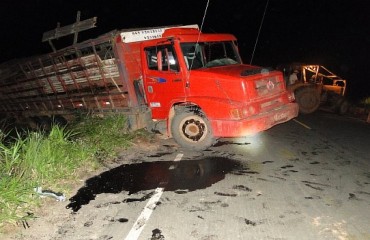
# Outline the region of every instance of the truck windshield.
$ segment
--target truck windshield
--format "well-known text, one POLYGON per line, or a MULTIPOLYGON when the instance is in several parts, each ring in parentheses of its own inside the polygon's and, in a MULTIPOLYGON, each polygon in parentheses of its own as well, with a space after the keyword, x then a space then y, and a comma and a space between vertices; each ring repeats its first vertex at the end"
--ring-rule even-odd
POLYGON ((187 43, 181 43, 181 47, 186 64, 188 69, 195 69, 215 67, 228 65, 241 64, 241 60, 234 44, 232 41, 228 41, 224 42, 209 42, 187 43))

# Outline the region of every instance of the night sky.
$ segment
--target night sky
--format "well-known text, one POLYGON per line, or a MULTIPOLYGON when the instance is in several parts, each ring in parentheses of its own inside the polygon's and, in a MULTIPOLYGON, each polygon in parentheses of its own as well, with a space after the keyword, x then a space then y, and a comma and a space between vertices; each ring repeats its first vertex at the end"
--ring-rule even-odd
MULTIPOLYGON (((238 38, 240 52, 245 63, 249 63, 253 54, 252 64, 269 67, 275 67, 281 63, 300 62, 324 65, 335 73, 348 81, 348 94, 351 99, 358 100, 370 95, 370 8, 365 0, 269 0, 262 27, 261 22, 268 0, 243 0, 238 1, 226 0, 210 0, 203 27, 203 32, 232 33, 238 38), (261 30, 254 54, 253 52, 260 26, 261 30)), ((0 15, 1 49, 0 62, 45 53, 51 50, 48 44, 41 42, 43 32, 54 29, 58 21, 63 26, 73 23, 76 17, 77 11, 81 10, 81 20, 97 16, 97 28, 80 33, 80 40, 85 40, 99 35, 114 29, 122 29, 142 27, 150 27, 181 24, 201 24, 208 0, 156 0, 107 0, 103 1, 95 0, 29 0, 17 1, 1 0, 0 5, 0 15)), ((67 38, 60 41, 73 41, 67 38)))

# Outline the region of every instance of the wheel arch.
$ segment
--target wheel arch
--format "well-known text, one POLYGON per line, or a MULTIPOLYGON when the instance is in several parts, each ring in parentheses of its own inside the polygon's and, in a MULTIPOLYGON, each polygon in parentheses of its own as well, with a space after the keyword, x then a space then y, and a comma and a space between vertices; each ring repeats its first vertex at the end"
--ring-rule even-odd
POLYGON ((167 124, 167 130, 169 137, 172 137, 171 124, 174 117, 177 111, 181 109, 189 109, 189 111, 196 110, 196 111, 200 111, 205 115, 206 115, 202 108, 197 104, 192 102, 178 102, 173 104, 169 111, 168 119, 167 124))
POLYGON ((213 145, 215 141, 212 128, 211 123, 206 115, 199 105, 191 103, 185 103, 181 104, 173 105, 172 112, 172 117, 169 123, 169 130, 171 133, 171 135, 178 144, 183 147, 195 150, 203 150, 213 145))

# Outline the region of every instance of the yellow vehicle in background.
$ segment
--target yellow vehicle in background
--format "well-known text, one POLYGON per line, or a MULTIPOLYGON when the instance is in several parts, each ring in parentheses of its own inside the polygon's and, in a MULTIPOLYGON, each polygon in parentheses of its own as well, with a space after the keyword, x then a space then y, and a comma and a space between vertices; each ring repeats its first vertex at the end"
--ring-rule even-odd
POLYGON ((289 90, 295 93, 296 102, 298 103, 300 113, 307 114, 315 112, 320 107, 324 108, 327 110, 341 114, 346 114, 349 108, 349 103, 345 97, 347 82, 343 79, 329 70, 325 67, 320 65, 296 64, 292 64, 288 65, 282 65, 277 68, 283 72, 287 87, 289 90))

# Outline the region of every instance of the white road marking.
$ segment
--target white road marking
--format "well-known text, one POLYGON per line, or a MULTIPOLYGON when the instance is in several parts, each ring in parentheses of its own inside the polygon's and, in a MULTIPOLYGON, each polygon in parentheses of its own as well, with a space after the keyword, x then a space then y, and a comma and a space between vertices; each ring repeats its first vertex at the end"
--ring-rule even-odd
POLYGON ((292 120, 299 124, 308 129, 311 130, 311 128, 307 125, 295 119, 292 120))
MULTIPOLYGON (((138 239, 152 213, 156 207, 159 200, 164 191, 164 187, 158 187, 155 191, 154 195, 150 198, 143 210, 139 216, 128 234, 125 239, 126 240, 134 240, 138 239)), ((183 154, 178 154, 174 160, 174 162, 177 162, 181 160, 183 156, 183 154)), ((173 165, 169 167, 171 168, 172 167, 173 169, 173 165)))

